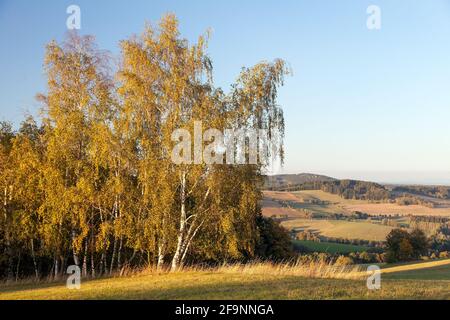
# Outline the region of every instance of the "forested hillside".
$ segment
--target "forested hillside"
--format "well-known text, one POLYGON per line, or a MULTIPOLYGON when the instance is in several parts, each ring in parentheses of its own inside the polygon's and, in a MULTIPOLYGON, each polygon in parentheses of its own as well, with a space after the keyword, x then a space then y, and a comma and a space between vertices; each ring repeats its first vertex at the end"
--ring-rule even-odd
POLYGON ((272 185, 266 181, 266 190, 289 191, 312 190, 321 190, 329 193, 336 194, 346 199, 373 200, 387 200, 391 199, 391 192, 383 185, 371 182, 352 180, 339 180, 326 177, 326 179, 320 179, 303 182, 296 184, 285 183, 272 185))
POLYGON ((294 187, 300 184, 317 182, 332 181, 337 180, 327 176, 315 174, 305 173, 301 173, 299 174, 284 174, 269 176, 265 176, 264 189, 271 190, 275 190, 279 188, 286 188, 291 186, 294 187))

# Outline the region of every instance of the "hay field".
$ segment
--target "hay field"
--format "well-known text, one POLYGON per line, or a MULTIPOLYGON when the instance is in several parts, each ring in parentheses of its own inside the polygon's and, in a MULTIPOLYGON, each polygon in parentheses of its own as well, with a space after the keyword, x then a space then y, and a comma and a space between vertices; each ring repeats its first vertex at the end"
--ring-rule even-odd
POLYGON ((440 202, 439 206, 435 208, 430 208, 419 205, 401 206, 394 203, 373 203, 363 200, 344 199, 336 195, 324 192, 320 190, 306 190, 294 192, 282 192, 264 191, 264 199, 273 199, 291 202, 293 207, 299 209, 303 208, 319 214, 336 213, 351 213, 355 211, 363 212, 372 215, 398 215, 402 216, 415 215, 426 215, 450 217, 450 202, 440 202), (311 204, 311 200, 317 200, 327 202, 327 204, 311 204))
POLYGON ((425 215, 446 217, 450 216, 450 207, 436 208, 430 208, 420 205, 399 206, 399 205, 391 203, 365 203, 361 204, 356 204, 344 205, 344 208, 348 211, 359 211, 364 212, 371 215, 402 215, 423 216, 425 215))
POLYGON ((286 207, 281 206, 278 202, 265 198, 261 203, 262 208, 262 212, 264 216, 269 217, 276 216, 285 215, 289 217, 300 217, 301 215, 299 211, 292 208, 286 207))
POLYGON ((367 222, 356 222, 341 220, 321 220, 299 219, 292 219, 294 220, 283 221, 282 225, 289 230, 293 229, 296 231, 308 231, 328 237, 351 239, 355 239, 379 241, 384 241, 387 235, 393 228, 393 227, 367 222))

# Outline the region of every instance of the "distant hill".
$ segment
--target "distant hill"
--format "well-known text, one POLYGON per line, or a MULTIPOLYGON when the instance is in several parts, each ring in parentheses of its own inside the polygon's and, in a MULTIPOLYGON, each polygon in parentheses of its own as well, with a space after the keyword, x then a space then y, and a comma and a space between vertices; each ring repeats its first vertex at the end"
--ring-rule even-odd
POLYGON ((413 204, 431 207, 446 205, 450 198, 450 187, 444 186, 425 186, 413 185, 409 186, 405 185, 398 186, 394 185, 385 185, 368 181, 364 181, 345 179, 341 180, 322 175, 307 173, 302 173, 298 174, 286 174, 270 176, 265 177, 264 190, 281 191, 320 190, 330 193, 339 195, 343 198, 348 199, 396 201, 402 205, 409 205, 413 204))
POLYGON ((391 199, 391 192, 384 186, 380 184, 366 181, 350 180, 348 179, 340 180, 326 176, 311 174, 304 174, 292 175, 279 175, 266 177, 265 190, 282 191, 318 190, 320 190, 333 194, 336 194, 345 199, 376 200, 387 200, 391 199))
POLYGON ((321 182, 327 182, 336 181, 337 179, 330 177, 322 175, 307 173, 301 173, 299 174, 286 174, 270 176, 266 176, 265 181, 264 188, 276 189, 286 187, 298 185, 306 183, 321 182))

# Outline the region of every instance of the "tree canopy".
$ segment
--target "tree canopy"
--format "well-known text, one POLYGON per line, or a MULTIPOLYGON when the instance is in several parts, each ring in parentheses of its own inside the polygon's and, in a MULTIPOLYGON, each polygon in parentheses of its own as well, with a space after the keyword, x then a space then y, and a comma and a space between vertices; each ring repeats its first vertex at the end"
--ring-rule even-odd
MULTIPOLYGON (((176 16, 167 15, 155 26, 147 25, 143 33, 120 43, 121 53, 119 67, 113 68, 111 56, 97 48, 93 37, 70 33, 64 43, 51 42, 47 47, 44 64, 47 77, 47 93, 37 95, 43 107, 39 126, 31 117, 26 119, 16 133, 8 123, 0 124, 0 178, 2 214, 0 220, 1 269, 8 278, 27 274, 60 276, 68 264, 81 266, 84 275, 106 274, 127 266, 151 264, 176 270, 188 262, 211 262, 252 258, 260 241, 257 222, 260 212, 259 204, 262 173, 268 163, 262 160, 256 164, 241 164, 173 163, 171 153, 175 144, 172 133, 180 127, 193 132, 199 120, 204 128, 249 130, 264 129, 275 143, 272 155, 283 159, 284 120, 282 110, 277 103, 277 90, 288 73, 285 61, 263 62, 241 71, 228 93, 214 86, 212 61, 207 54, 208 35, 200 36, 195 45, 180 37, 176 16)), ((210 148, 210 152, 215 156, 218 149, 210 148)), ((245 158, 250 157, 249 151, 244 149, 245 158)), ((213 142, 206 137, 204 143, 213 142)))

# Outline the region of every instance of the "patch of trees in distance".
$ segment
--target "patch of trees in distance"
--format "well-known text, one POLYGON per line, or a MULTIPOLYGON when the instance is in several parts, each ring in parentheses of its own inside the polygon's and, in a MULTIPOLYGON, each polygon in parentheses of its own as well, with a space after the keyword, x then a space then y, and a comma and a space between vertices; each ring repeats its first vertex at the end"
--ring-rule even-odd
POLYGON ((440 199, 450 199, 450 187, 446 186, 397 186, 392 189, 393 192, 402 193, 409 193, 418 195, 427 196, 440 199))
POLYGON ((409 194, 406 194, 395 198, 395 203, 401 206, 417 205, 421 205, 426 207, 433 208, 435 207, 435 203, 431 201, 426 200, 417 196, 413 196, 409 194))
POLYGON ((276 187, 272 188, 269 187, 269 190, 273 189, 276 191, 289 191, 312 190, 321 190, 329 193, 338 195, 345 199, 371 200, 374 201, 386 201, 392 198, 389 190, 382 185, 376 183, 363 181, 351 180, 335 180, 333 181, 321 181, 307 182, 296 185, 276 187))

